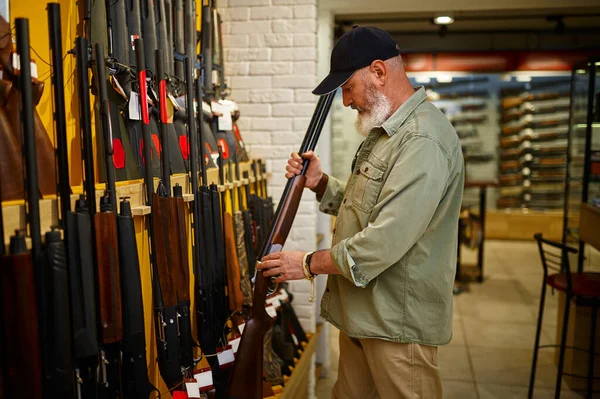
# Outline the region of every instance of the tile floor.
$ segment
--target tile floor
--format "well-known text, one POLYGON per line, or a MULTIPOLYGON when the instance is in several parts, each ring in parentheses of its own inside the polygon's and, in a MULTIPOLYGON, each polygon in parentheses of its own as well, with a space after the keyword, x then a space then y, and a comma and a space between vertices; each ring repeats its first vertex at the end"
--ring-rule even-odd
MULTIPOLYGON (((449 399, 494 399, 527 398, 527 393, 541 286, 542 270, 536 244, 531 242, 487 241, 485 250, 484 269, 485 280, 482 284, 470 283, 465 292, 454 297, 454 335, 450 344, 439 349, 439 359, 444 387, 444 398, 449 399)), ((556 372, 552 349, 540 350, 534 398, 553 398, 556 372)), ((330 340, 331 357, 328 376, 318 381, 315 392, 317 399, 329 399, 337 374, 338 350, 338 331, 331 327, 330 340)), ((552 342, 555 333, 558 296, 548 292, 542 335, 542 344, 552 342)), ((570 391, 563 381, 562 399, 583 398, 583 393, 570 391)), ((475 254, 463 254, 465 259, 475 254)))

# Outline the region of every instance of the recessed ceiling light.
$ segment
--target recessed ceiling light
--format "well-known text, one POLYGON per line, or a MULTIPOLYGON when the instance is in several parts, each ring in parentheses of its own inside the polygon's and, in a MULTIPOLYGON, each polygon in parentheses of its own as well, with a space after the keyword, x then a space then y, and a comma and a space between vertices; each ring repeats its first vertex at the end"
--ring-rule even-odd
POLYGON ((438 25, 448 25, 453 23, 455 21, 454 20, 451 16, 441 15, 443 16, 438 16, 434 18, 434 23, 438 25))

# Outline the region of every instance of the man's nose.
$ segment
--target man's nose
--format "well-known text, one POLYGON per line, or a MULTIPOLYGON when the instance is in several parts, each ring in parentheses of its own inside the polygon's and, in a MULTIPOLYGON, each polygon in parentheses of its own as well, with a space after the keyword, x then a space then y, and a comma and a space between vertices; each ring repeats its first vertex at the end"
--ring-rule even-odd
POLYGON ((343 105, 346 107, 350 106, 352 103, 352 102, 351 98, 349 94, 343 90, 342 89, 343 99, 343 105))

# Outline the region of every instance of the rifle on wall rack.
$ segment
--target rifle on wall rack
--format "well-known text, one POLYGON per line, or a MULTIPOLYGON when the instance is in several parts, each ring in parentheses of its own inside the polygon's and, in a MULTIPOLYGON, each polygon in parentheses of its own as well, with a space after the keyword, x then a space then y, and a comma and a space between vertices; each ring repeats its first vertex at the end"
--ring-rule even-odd
POLYGON ((70 188, 69 179, 64 92, 62 39, 60 13, 60 4, 50 2, 47 7, 50 45, 52 60, 52 85, 54 97, 54 123, 57 145, 57 164, 58 178, 57 193, 60 197, 61 217, 59 221, 64 233, 64 242, 58 229, 53 226, 51 231, 45 234, 45 267, 47 275, 44 280, 46 297, 42 300, 45 306, 43 310, 46 325, 42 327, 43 338, 48 352, 43 356, 46 390, 52 397, 72 397, 74 393, 73 351, 71 329, 71 302, 69 292, 69 262, 68 253, 70 232, 67 226, 67 212, 70 212, 70 188))
MULTIPOLYGON (((209 125, 205 120, 205 117, 210 116, 210 107, 205 111, 203 99, 198 89, 198 85, 192 84, 191 87, 192 93, 192 97, 196 102, 196 106, 192 105, 193 109, 198 109, 194 112, 205 115, 195 122, 195 131, 199 131, 201 124, 205 134, 200 142, 204 146, 202 151, 208 151, 205 161, 208 168, 216 168, 216 159, 218 156, 217 143, 209 125)), ((196 0, 184 0, 184 42, 185 54, 192 62, 192 71, 196 71, 195 76, 200 76, 201 64, 197 62, 198 58, 196 51, 197 47, 196 4, 196 0)), ((188 102, 186 96, 186 108, 190 104, 194 104, 194 102, 188 102)), ((200 167, 205 164, 198 164, 196 171, 200 167)), ((186 90, 190 90, 190 86, 186 84, 186 90)))
POLYGON ((44 296, 42 288, 44 267, 41 266, 42 252, 36 148, 36 143, 33 122, 33 102, 31 84, 29 33, 28 19, 18 18, 14 21, 16 26, 17 50, 21 61, 20 80, 20 106, 22 110, 20 117, 23 128, 23 155, 25 162, 26 219, 30 230, 32 249, 28 251, 23 233, 19 230, 11 237, 9 255, 3 256, 0 270, 3 296, 3 309, 6 340, 6 357, 8 372, 11 377, 4 382, 6 397, 18 397, 23 387, 28 387, 30 397, 37 399, 42 398, 43 393, 42 364, 43 359, 41 350, 43 337, 39 333, 39 327, 44 321, 38 311, 44 306, 43 301, 44 296))
POLYGON ((88 43, 86 38, 78 37, 75 41, 75 49, 78 99, 80 148, 83 165, 83 184, 84 192, 75 203, 75 213, 66 210, 68 236, 69 240, 67 244, 70 270, 70 290, 72 303, 77 305, 72 307, 73 342, 76 365, 75 371, 77 379, 76 395, 78 399, 96 397, 96 368, 98 364, 98 348, 97 305, 96 276, 97 264, 95 240, 95 231, 93 227, 93 218, 96 212, 96 203, 94 178, 94 165, 91 127, 90 96, 88 77, 88 43))
MULTIPOLYGON (((228 388, 228 397, 239 399, 249 398, 254 399, 262 398, 262 374, 263 347, 260 343, 273 324, 273 320, 267 313, 265 309, 265 299, 269 292, 275 291, 270 287, 271 279, 263 276, 262 272, 256 271, 252 313, 251 318, 247 321, 238 351, 238 355, 233 367, 228 388)), ((268 235, 260 252, 260 259, 269 254, 281 251, 289 233, 302 196, 305 182, 305 174, 309 161, 304 161, 302 173, 289 179, 287 183, 277 209, 268 235)), ((320 98, 299 151, 300 155, 314 149, 332 103, 334 92, 320 98)))
MULTIPOLYGON (((112 90, 106 92, 110 103, 110 118, 112 131, 112 147, 117 149, 118 157, 115 163, 115 177, 117 181, 136 179, 141 178, 129 135, 131 131, 127 129, 123 114, 119 111, 126 101, 123 92, 119 93, 112 89, 112 82, 108 78, 109 74, 113 76, 117 82, 122 83, 127 87, 128 66, 115 69, 118 64, 114 63, 110 71, 103 62, 105 80, 104 85, 112 90)), ((100 0, 81 1, 82 15, 87 15, 91 24, 88 39, 92 47, 99 43, 103 48, 104 53, 114 57, 113 48, 120 50, 120 46, 114 46, 112 41, 115 36, 115 28, 118 35, 117 40, 122 38, 122 19, 126 15, 123 11, 123 3, 119 1, 110 3, 100 0), (115 14, 115 22, 110 16, 115 14)), ((98 84, 93 84, 92 89, 95 96, 94 102, 95 126, 97 132, 103 132, 102 119, 100 115, 100 106, 98 94, 95 90, 98 84)), ((96 145, 99 153, 103 153, 105 142, 100 133, 96 137, 96 145)), ((106 180, 104 163, 100 162, 98 166, 100 180, 106 180)), ((127 62, 124 52, 118 51, 119 63, 123 64, 127 62)), ((97 68, 93 68, 93 81, 98 80, 97 68)), ((88 53, 93 55, 93 50, 88 53)))
POLYGON ((162 287, 164 277, 170 279, 177 299, 178 328, 180 339, 180 348, 181 366, 188 369, 194 366, 193 351, 193 343, 191 334, 189 282, 189 263, 184 209, 185 205, 182 196, 182 187, 177 184, 173 189, 173 197, 171 194, 169 160, 170 160, 168 135, 166 86, 163 50, 156 50, 155 55, 156 62, 157 80, 159 88, 160 132, 161 145, 163 149, 162 166, 162 179, 159 183, 156 191, 153 195, 153 211, 152 216, 156 240, 155 247, 158 254, 166 254, 165 260, 169 263, 162 264, 160 255, 157 259, 159 277, 162 287), (161 249, 159 245, 165 245, 161 249))
MULTIPOLYGON (((111 206, 116 218, 116 228, 118 243, 118 270, 110 270, 112 296, 117 303, 111 304, 114 313, 114 307, 118 306, 121 313, 122 334, 119 338, 122 352, 118 357, 123 359, 120 371, 124 398, 147 398, 151 391, 156 390, 149 381, 146 360, 146 349, 144 316, 139 261, 136 247, 135 231, 130 204, 127 197, 122 198, 120 205, 120 215, 116 213, 117 196, 115 184, 115 156, 121 156, 116 154, 111 137, 112 132, 110 104, 106 87, 102 85, 103 71, 98 67, 105 64, 102 48, 98 43, 95 48, 96 52, 98 93, 100 98, 100 111, 103 118, 102 125, 109 128, 103 132, 104 140, 104 166, 111 206), (121 286, 114 286, 117 275, 121 286)), ((125 9, 123 1, 111 3, 111 9, 119 4, 118 10, 123 13, 118 19, 117 25, 121 26, 118 31, 122 34, 126 31, 125 20, 125 9)), ((126 43, 122 43, 116 53, 119 57, 129 60, 129 55, 126 43)), ((113 367, 118 369, 119 360, 112 361, 113 367)), ((131 92, 131 81, 123 81, 128 83, 129 95, 131 92)), ((114 371, 112 378, 114 382, 118 381, 114 371)), ((131 76, 127 75, 126 79, 131 80, 131 76)), ((118 314, 112 314, 117 319, 118 314)))
MULTIPOLYGON (((174 55, 170 31, 170 22, 168 17, 171 7, 167 7, 165 0, 154 1, 156 20, 156 35, 157 47, 151 51, 158 49, 163 49, 164 60, 163 64, 164 76, 159 76, 156 80, 161 79, 165 81, 165 91, 171 96, 173 88, 171 84, 173 73, 174 55)), ((173 106, 171 102, 169 107, 165 100, 165 109, 169 110, 167 117, 163 119, 159 113, 158 118, 159 124, 166 124, 166 139, 169 144, 169 156, 171 173, 183 173, 187 172, 184 153, 187 152, 187 148, 181 146, 181 138, 186 136, 186 131, 182 124, 173 124, 173 106)), ((156 100, 160 102, 159 97, 163 95, 159 93, 156 100)), ((157 67, 153 63, 152 68, 157 67)), ((157 111, 159 107, 155 107, 157 111)), ((147 60, 147 63, 151 61, 147 60)))
POLYGON ((100 211, 94 215, 94 223, 98 263, 97 270, 99 292, 101 329, 100 368, 100 393, 102 397, 111 398, 121 396, 121 354, 120 347, 123 336, 122 325, 122 314, 119 245, 117 223, 115 175, 115 169, 113 165, 113 133, 110 106, 106 84, 104 51, 100 42, 94 45, 96 64, 96 80, 98 97, 99 115, 101 119, 104 162, 106 174, 106 187, 105 192, 100 201, 100 211))
MULTIPOLYGON (((217 14, 213 0, 202 0, 203 4, 201 18, 201 64, 204 69, 203 82, 204 97, 213 109, 213 103, 218 103, 220 91, 224 83, 220 78, 219 71, 222 71, 222 55, 219 48, 218 38, 216 26, 217 20, 217 14), (217 69, 214 69, 216 61, 217 69)), ((237 147, 231 131, 226 131, 219 126, 218 117, 211 115, 210 122, 210 126, 218 145, 221 146, 224 160, 228 161, 231 156, 237 156, 237 147)))
MULTIPOLYGON (((147 86, 147 93, 154 103, 151 109, 150 117, 151 137, 153 141, 154 148, 159 151, 155 155, 159 160, 162 156, 163 150, 160 146, 160 141, 158 134, 160 124, 167 124, 166 133, 169 144, 169 156, 170 164, 169 166, 171 173, 185 173, 186 169, 182 154, 179 148, 179 142, 173 125, 167 121, 163 122, 160 117, 160 113, 157 106, 158 100, 158 95, 153 83, 156 70, 155 50, 159 48, 157 29, 160 34, 160 38, 166 41, 166 20, 163 1, 141 0, 141 23, 145 49, 144 59, 147 70, 147 75, 152 78, 147 86), (162 17, 157 23, 155 18, 156 14, 156 7, 159 7, 159 12, 162 17)), ((160 176, 160 163, 153 165, 154 177, 160 176)), ((164 42, 162 45, 167 46, 164 42)))
POLYGON ((139 38, 135 40, 136 61, 138 70, 138 80, 140 87, 140 107, 142 115, 143 148, 145 163, 145 172, 146 204, 154 209, 151 217, 147 217, 150 245, 150 262, 152 270, 152 285, 155 320, 159 370, 162 377, 169 388, 173 388, 183 380, 183 376, 181 372, 180 351, 178 339, 177 306, 177 297, 172 285, 167 266, 166 252, 158 253, 158 249, 165 249, 165 244, 158 241, 165 235, 161 232, 157 233, 154 225, 156 216, 159 213, 153 205, 154 193, 153 168, 150 162, 151 156, 150 145, 151 137, 149 108, 147 103, 146 70, 144 56, 144 40, 139 38))

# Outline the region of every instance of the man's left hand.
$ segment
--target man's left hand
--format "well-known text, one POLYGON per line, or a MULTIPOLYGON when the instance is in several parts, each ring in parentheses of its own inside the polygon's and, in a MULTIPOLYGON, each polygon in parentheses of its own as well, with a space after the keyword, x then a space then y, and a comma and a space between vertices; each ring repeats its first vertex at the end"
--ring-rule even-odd
POLYGON ((263 275, 268 277, 273 276, 278 276, 275 280, 276 283, 292 280, 299 280, 305 278, 302 261, 306 252, 300 251, 291 251, 289 252, 283 252, 275 253, 265 256, 257 266, 258 269, 263 271, 263 275))

